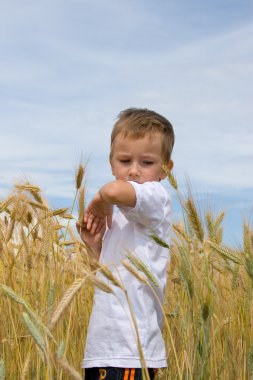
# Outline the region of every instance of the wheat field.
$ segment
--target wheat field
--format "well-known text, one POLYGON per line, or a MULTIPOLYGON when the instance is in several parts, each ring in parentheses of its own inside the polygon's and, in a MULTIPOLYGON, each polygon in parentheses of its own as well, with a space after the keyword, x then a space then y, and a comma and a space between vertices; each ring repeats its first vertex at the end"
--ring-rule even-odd
MULTIPOLYGON (((108 268, 102 267, 89 259, 88 248, 80 240, 71 227, 75 203, 79 203, 79 219, 82 219, 84 203, 84 167, 80 165, 76 174, 76 191, 71 209, 51 209, 43 196, 40 188, 27 182, 17 184, 9 196, 0 202, 0 380, 34 379, 39 380, 83 379, 81 364, 87 328, 92 305, 94 287, 98 286, 106 292, 112 292, 110 282, 126 291, 123 284, 119 284, 108 268), (101 271, 106 281, 97 280, 96 271, 101 271)), ((164 336, 167 348, 168 368, 158 371, 158 379, 211 379, 244 380, 253 379, 253 323, 252 319, 253 277, 253 233, 245 222, 243 237, 243 247, 239 249, 225 246, 222 240, 222 223, 225 216, 224 212, 214 215, 209 209, 202 218, 191 193, 183 197, 172 174, 168 172, 168 180, 176 193, 182 208, 182 222, 172 226, 171 258, 168 270, 168 280, 163 308, 164 316, 164 336)), ((129 255, 124 262, 127 269, 153 289, 156 285, 153 276, 134 255, 129 255)), ((148 378, 140 345, 139 350, 144 369, 144 377, 148 378)), ((159 244, 167 246, 158 236, 149 236, 159 244)), ((132 300, 127 300, 130 308, 132 300)))

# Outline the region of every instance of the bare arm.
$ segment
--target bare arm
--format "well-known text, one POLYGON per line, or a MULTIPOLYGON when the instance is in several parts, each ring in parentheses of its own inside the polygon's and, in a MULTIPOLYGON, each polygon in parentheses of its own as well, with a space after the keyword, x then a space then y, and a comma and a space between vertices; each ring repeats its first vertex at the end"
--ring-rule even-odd
POLYGON ((84 219, 87 229, 93 233, 98 232, 103 224, 106 219, 109 229, 112 223, 112 219, 113 205, 128 207, 134 207, 136 203, 136 194, 134 188, 130 183, 121 180, 118 180, 105 184, 94 197, 90 203, 85 211, 84 219))
POLYGON ((112 205, 122 206, 129 207, 134 207, 136 203, 136 194, 133 186, 129 183, 122 180, 116 180, 114 181, 106 184, 100 189, 100 193, 104 201, 112 205))

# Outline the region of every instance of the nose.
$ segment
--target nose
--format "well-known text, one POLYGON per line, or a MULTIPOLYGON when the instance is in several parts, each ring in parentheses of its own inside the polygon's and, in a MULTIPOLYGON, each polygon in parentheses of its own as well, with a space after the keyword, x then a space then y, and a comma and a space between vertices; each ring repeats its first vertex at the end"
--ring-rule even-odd
POLYGON ((135 178, 139 178, 140 174, 140 169, 138 163, 135 163, 133 162, 129 169, 128 175, 130 176, 128 177, 135 179, 135 178))

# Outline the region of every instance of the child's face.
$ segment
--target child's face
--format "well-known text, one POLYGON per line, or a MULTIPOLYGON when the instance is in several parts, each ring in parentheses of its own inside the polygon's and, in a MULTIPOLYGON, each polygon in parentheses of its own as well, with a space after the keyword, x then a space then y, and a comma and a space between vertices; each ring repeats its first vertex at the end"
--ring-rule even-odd
MULTIPOLYGON (((120 135, 117 136, 114 142, 113 151, 111 159, 111 163, 112 173, 117 180, 122 180, 126 181, 131 180, 140 183, 144 183, 150 181, 158 181, 167 177, 162 168, 163 163, 162 158, 162 138, 159 132, 151 135, 147 135, 142 138, 137 139, 120 135)), ((168 167, 172 168, 172 162, 171 160, 168 167)))

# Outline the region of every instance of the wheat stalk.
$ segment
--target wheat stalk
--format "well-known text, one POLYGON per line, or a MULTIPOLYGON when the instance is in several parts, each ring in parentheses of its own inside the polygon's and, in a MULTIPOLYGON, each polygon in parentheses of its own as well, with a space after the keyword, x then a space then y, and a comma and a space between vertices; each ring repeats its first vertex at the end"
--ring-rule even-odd
POLYGON ((0 380, 5 380, 5 363, 3 359, 0 359, 0 380))
POLYGON ((25 362, 22 369, 21 380, 26 380, 27 378, 27 372, 29 368, 29 366, 31 359, 31 351, 29 351, 25 360, 25 362))

